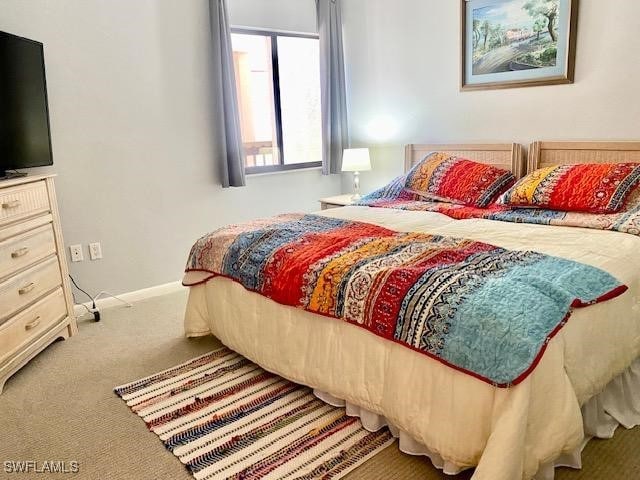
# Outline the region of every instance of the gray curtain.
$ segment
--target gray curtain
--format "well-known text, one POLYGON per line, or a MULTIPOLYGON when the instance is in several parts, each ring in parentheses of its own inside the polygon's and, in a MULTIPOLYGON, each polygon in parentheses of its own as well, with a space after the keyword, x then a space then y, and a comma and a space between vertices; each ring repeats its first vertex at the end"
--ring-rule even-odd
POLYGON ((341 172, 343 150, 348 147, 348 126, 346 100, 346 86, 342 35, 341 0, 316 0, 317 16, 319 36, 320 52, 321 95, 322 109, 323 161, 323 175, 332 174, 341 172))
POLYGON ((217 133, 215 140, 215 161, 220 165, 221 182, 223 187, 239 187, 245 185, 244 161, 244 155, 240 127, 239 111, 237 101, 229 16, 226 0, 209 0, 213 54, 213 98, 216 124, 214 129, 217 133))

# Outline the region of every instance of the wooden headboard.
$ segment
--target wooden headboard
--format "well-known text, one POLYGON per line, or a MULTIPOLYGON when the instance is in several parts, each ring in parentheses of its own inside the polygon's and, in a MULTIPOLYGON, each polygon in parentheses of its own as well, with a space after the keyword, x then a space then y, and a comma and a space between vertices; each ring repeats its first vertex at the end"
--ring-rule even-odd
POLYGON ((498 167, 512 171, 518 179, 525 173, 525 164, 521 145, 514 143, 509 144, 410 144, 405 146, 405 173, 409 171, 412 167, 424 159, 427 154, 435 151, 447 153, 483 163, 494 165, 498 167))
POLYGON ((529 150, 527 171, 531 172, 537 169, 555 165, 561 165, 581 163, 613 163, 640 162, 640 142, 544 142, 538 141, 531 144, 529 150))

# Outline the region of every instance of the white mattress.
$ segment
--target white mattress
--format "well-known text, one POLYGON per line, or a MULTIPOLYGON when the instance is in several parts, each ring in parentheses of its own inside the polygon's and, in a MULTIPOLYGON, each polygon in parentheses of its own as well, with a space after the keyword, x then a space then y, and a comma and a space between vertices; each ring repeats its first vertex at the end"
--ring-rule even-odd
MULTIPOLYGON (((540 465, 549 463, 562 454, 574 451, 584 440, 580 405, 603 389, 608 382, 627 368, 640 353, 640 237, 615 232, 566 227, 520 224, 479 219, 455 220, 434 212, 414 212, 364 207, 346 207, 320 212, 329 217, 366 221, 399 231, 416 231, 468 238, 510 249, 532 250, 574 260, 604 269, 629 286, 629 291, 616 299, 575 311, 567 324, 551 342, 535 371, 522 383, 510 389, 498 389, 400 345, 390 342, 352 325, 273 302, 227 279, 217 278, 191 289, 185 320, 186 334, 190 336, 213 334, 228 346, 267 369, 382 415, 421 444, 456 466, 477 466, 473 479, 508 480, 533 477, 540 465)), ((190 282, 198 278, 195 273, 190 275, 190 282)))

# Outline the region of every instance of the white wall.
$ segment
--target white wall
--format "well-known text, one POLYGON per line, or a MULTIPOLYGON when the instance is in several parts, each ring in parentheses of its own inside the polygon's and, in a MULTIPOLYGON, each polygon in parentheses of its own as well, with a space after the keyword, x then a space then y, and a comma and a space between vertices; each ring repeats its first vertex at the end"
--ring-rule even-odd
POLYGON ((239 26, 290 31, 302 33, 317 33, 315 0, 228 0, 231 19, 234 26, 239 26))
MULTIPOLYGON (((636 0, 616 0, 610 3, 599 0, 580 0, 575 84, 569 85, 459 93, 460 50, 459 45, 459 0, 343 0, 343 14, 352 143, 356 146, 373 146, 374 172, 362 174, 363 190, 380 185, 402 170, 402 144, 416 142, 453 142, 516 141, 526 145, 533 140, 640 139, 640 37, 639 33, 640 3, 636 0)), ((344 189, 351 187, 345 178, 344 189)))
MULTIPOLYGON (((0 30, 43 41, 45 48, 55 165, 47 170, 58 174, 57 184, 66 244, 102 241, 104 260, 69 264, 79 283, 91 292, 105 290, 117 293, 179 280, 190 246, 197 237, 224 224, 290 211, 311 211, 319 208, 316 199, 340 192, 340 177, 323 177, 318 170, 250 177, 246 188, 222 189, 218 183, 211 142, 211 117, 208 1, 201 0, 0 0, 0 30)), ((270 0, 230 0, 233 23, 258 26, 259 16, 270 0)), ((315 29, 315 23, 299 9, 295 15, 284 16, 282 26, 276 24, 278 16, 270 18, 268 27, 298 30, 315 29)), ((288 4, 300 4, 314 0, 289 0, 288 4)))

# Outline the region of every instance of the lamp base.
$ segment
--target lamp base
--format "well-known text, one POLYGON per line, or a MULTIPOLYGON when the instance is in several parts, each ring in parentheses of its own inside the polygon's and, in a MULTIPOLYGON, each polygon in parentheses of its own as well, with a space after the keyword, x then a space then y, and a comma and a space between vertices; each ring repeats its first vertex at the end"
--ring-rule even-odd
POLYGON ((358 171, 354 171, 353 173, 354 179, 354 192, 351 198, 352 201, 356 201, 360 199, 361 197, 360 192, 359 194, 360 184, 360 180, 359 175, 360 175, 358 171))

